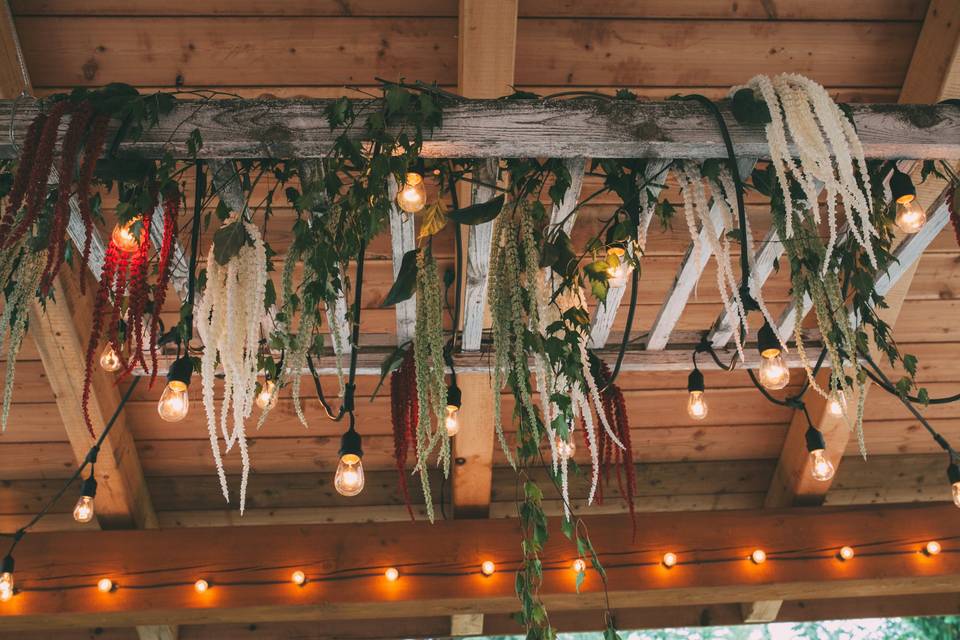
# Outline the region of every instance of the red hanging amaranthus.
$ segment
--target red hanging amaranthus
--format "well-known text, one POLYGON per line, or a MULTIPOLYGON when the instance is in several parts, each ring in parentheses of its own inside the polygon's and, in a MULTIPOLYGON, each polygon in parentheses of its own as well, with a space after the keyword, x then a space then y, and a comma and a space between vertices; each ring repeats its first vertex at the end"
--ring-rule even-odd
POLYGON ((600 362, 596 383, 602 390, 601 399, 605 417, 613 432, 626 448, 619 447, 602 427, 598 429, 598 442, 602 471, 597 491, 598 502, 602 502, 604 484, 609 484, 611 467, 616 467, 616 477, 620 493, 627 503, 633 526, 633 534, 636 535, 636 519, 634 499, 636 488, 636 480, 632 449, 630 427, 622 390, 614 383, 610 383, 611 372, 606 362, 600 362))
POLYGON ((158 359, 157 351, 160 323, 160 313, 164 304, 171 272, 171 258, 178 218, 180 201, 180 195, 176 188, 170 188, 164 195, 163 205, 164 215, 164 228, 163 241, 160 249, 158 275, 154 297, 154 311, 150 328, 151 379, 150 383, 152 387, 157 374, 158 359))
POLYGON ((958 245, 960 245, 960 211, 958 208, 957 196, 960 191, 960 183, 951 184, 947 196, 947 204, 952 224, 953 224, 955 235, 958 245))
POLYGON ((414 356, 412 348, 407 350, 400 367, 391 374, 391 415, 394 439, 394 455, 399 477, 400 486, 411 520, 415 519, 411 503, 407 479, 406 463, 409 450, 416 442, 415 431, 419 414, 414 356))
POLYGON ((22 204, 27 188, 42 131, 45 127, 47 116, 41 113, 32 121, 27 131, 17 169, 9 196, 9 205, 0 222, 0 247, 6 246, 6 239, 15 221, 15 217, 22 204))
MULTIPOLYGON (((84 149, 84 153, 78 176, 77 187, 77 195, 80 213, 85 228, 85 239, 81 254, 81 270, 85 269, 89 263, 94 223, 90 203, 91 186, 97 162, 105 143, 109 118, 106 114, 94 117, 89 136, 84 149)), ((85 294, 85 278, 80 278, 80 292, 85 294)))

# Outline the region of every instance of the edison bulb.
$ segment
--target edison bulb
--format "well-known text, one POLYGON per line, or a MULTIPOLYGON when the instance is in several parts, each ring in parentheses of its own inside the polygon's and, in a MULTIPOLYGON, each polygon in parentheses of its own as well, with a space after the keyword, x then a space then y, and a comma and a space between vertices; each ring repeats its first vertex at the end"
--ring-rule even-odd
POLYGON ((364 475, 361 458, 354 454, 345 454, 341 458, 336 471, 335 478, 335 488, 341 495, 349 497, 354 496, 360 493, 364 487, 364 475))
POLYGON ((755 549, 751 555, 751 560, 756 564, 761 564, 765 562, 767 558, 765 551, 761 549, 755 549))
POLYGON ((95 513, 94 504, 94 500, 92 496, 81 495, 78 500, 73 511, 74 520, 79 523, 87 523, 91 522, 95 513))
POLYGON ((571 567, 574 572, 581 573, 586 570, 586 562, 582 558, 578 558, 572 563, 571 567))
POLYGON ((265 380, 260 392, 257 396, 256 401, 258 407, 262 410, 272 410, 276 405, 278 401, 278 395, 275 383, 271 380, 265 380))
POLYGON ((678 558, 676 554, 672 552, 668 552, 663 555, 662 562, 665 567, 671 568, 677 564, 678 558))
POLYGON ((568 441, 558 436, 555 445, 558 457, 562 460, 568 460, 573 458, 576 452, 576 446, 571 433, 569 441, 568 441))
POLYGON ((397 195, 397 204, 404 212, 411 213, 416 213, 423 209, 426 203, 426 192, 423 178, 420 174, 413 172, 407 172, 405 179, 405 183, 397 195))
POLYGON ((105 593, 110 593, 113 589, 113 582, 108 578, 103 578, 98 581, 97 586, 98 591, 105 593))
POLYGON ((482 562, 481 567, 481 571, 483 575, 487 576, 491 576, 495 571, 495 563, 489 560, 487 560, 482 562))
POLYGON ((189 410, 189 401, 187 388, 186 384, 177 380, 170 380, 162 394, 158 404, 158 413, 163 420, 170 422, 176 422, 185 418, 189 410))
POLYGON ((607 269, 608 283, 610 287, 622 288, 626 286, 628 278, 633 268, 626 259, 626 251, 621 247, 612 247, 607 249, 606 260, 609 265, 607 269))
POLYGON ((843 546, 840 550, 838 555, 840 559, 844 561, 848 561, 852 559, 855 555, 854 549, 849 546, 843 546))
POLYGON ((391 567, 386 570, 384 574, 386 579, 391 582, 396 581, 399 577, 399 572, 395 567, 391 567))
POLYGON ((925 545, 925 550, 926 554, 931 556, 938 555, 942 549, 940 543, 936 541, 930 541, 925 545))
POLYGON ((841 390, 836 389, 831 392, 828 404, 828 412, 835 417, 843 417, 846 401, 845 396, 841 390))
POLYGON ((460 427, 459 416, 459 407, 447 404, 446 409, 446 415, 444 424, 447 435, 451 437, 456 435, 458 432, 460 427))
POLYGON ((14 594, 14 578, 12 572, 3 572, 0 576, 0 601, 6 602, 10 600, 14 594))
POLYGON ((703 391, 690 391, 688 401, 687 410, 689 417, 695 420, 702 420, 706 418, 708 413, 708 406, 703 391))
POLYGON ((954 504, 958 507, 960 507, 960 482, 952 483, 952 497, 954 504))
POLYGON ((822 449, 816 449, 810 452, 811 466, 811 473, 813 478, 818 481, 828 481, 832 479, 835 471, 834 466, 825 456, 825 451, 822 449))
POLYGON ((903 233, 910 234, 917 233, 925 224, 927 216, 923 208, 919 206, 916 198, 912 198, 909 202, 898 204, 895 220, 895 224, 903 233))
POLYGON ((119 250, 127 253, 131 253, 137 250, 140 245, 140 241, 134 234, 132 230, 133 225, 140 220, 138 217, 123 225, 116 225, 112 233, 112 240, 119 250))
POLYGON ((304 585, 306 581, 306 577, 304 572, 300 570, 297 570, 292 573, 291 578, 292 582, 297 585, 300 586, 304 585))
POLYGON ((209 589, 209 583, 204 579, 198 579, 194 585, 195 590, 199 593, 203 593, 209 589))
POLYGON ((759 378, 762 385, 766 388, 772 390, 776 390, 783 389, 789 382, 790 376, 789 369, 784 365, 780 350, 770 349, 762 353, 761 357, 762 361, 759 370, 759 378))
POLYGON ((105 347, 102 353, 99 361, 101 368, 108 372, 117 372, 121 367, 121 363, 119 357, 109 342, 105 347))

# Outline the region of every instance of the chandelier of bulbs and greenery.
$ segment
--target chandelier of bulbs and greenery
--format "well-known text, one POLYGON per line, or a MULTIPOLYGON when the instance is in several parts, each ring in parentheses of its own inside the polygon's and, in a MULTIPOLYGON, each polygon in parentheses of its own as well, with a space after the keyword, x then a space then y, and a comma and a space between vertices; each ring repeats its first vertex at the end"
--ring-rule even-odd
MULTIPOLYGON (((257 429, 265 424, 282 388, 289 387, 298 418, 308 424, 301 406, 301 373, 308 369, 326 418, 345 423, 333 485, 342 496, 355 496, 364 489, 363 450, 355 399, 365 254, 371 240, 385 229, 395 208, 418 221, 417 247, 405 255, 384 306, 417 296, 416 334, 387 357, 381 370, 390 383, 396 459, 405 498, 408 453, 412 450, 429 517, 434 518, 428 471, 435 457, 444 475, 449 474, 451 442, 460 429, 461 396, 452 355, 457 348, 462 279, 461 226, 495 221, 488 302, 494 320, 492 374, 496 388, 509 387, 515 399, 516 437, 511 445, 500 424, 499 393, 494 393, 497 437, 521 479, 518 498, 524 553, 517 577, 520 617, 533 638, 554 636, 539 594, 547 520, 533 470, 544 467, 564 506, 563 531, 578 546, 578 586, 589 563, 606 579, 584 522, 575 515, 567 490, 578 436, 591 451, 591 499, 602 496, 601 466, 622 466, 632 515, 634 479, 626 412, 617 380, 632 328, 648 222, 655 217, 667 226, 674 220, 674 206, 656 196, 672 171, 682 186, 684 218, 696 251, 709 251, 717 262, 718 285, 728 317, 736 319, 736 356, 724 364, 705 336, 694 349, 686 410, 694 421, 707 417, 707 385, 696 358, 705 353, 728 371, 743 360, 750 313, 763 320, 755 339, 762 364, 748 376, 769 401, 804 412, 809 424, 806 439, 814 479, 828 481, 835 472, 803 398, 810 388, 824 396, 830 414, 846 418, 862 442, 863 386, 869 380, 899 398, 949 456, 948 478, 960 507, 958 455, 920 413, 916 405, 957 401, 960 395, 933 399, 913 382, 917 360, 900 352, 876 309, 883 306, 873 276, 891 264, 892 230, 915 234, 926 221, 911 178, 892 162, 865 161, 853 124, 816 84, 800 76, 757 77, 732 94, 731 109, 739 121, 766 127, 772 162, 754 170, 749 188, 739 171, 724 119, 712 101, 689 95, 714 116, 727 144, 728 158, 698 163, 677 159, 658 172, 644 159, 596 159, 587 170, 603 182, 571 211, 605 192, 620 198, 595 235, 578 248, 560 225, 552 224, 544 201, 559 205, 572 182, 566 163, 556 159, 508 159, 500 169, 510 180, 486 177, 475 159, 422 159, 422 141, 442 123, 444 107, 461 98, 430 85, 385 83, 380 101, 331 100, 325 113, 336 140, 327 156, 315 160, 265 159, 228 162, 229 176, 200 160, 203 131, 189 133, 190 160, 147 159, 118 148, 158 123, 180 98, 194 98, 197 110, 222 94, 207 92, 142 95, 122 84, 47 98, 22 144, 20 159, 0 166, 0 274, 7 276, 4 327, 9 329, 4 424, 28 306, 50 296, 49 282, 66 259, 85 269, 94 222, 103 220, 98 187, 116 191, 119 201, 95 301, 83 403, 88 402, 93 362, 109 373, 157 375, 157 350, 177 351, 157 407, 160 418, 174 423, 188 416, 191 381, 199 372, 212 452, 226 500, 230 496, 221 458, 237 446, 244 467, 239 499, 243 510, 249 460, 245 425, 257 408, 257 429), (791 374, 783 359, 789 337, 775 331, 753 271, 752 240, 743 202, 746 187, 769 197, 772 222, 786 251, 797 308, 810 296, 824 348, 815 362, 807 362, 799 324, 793 337, 807 378, 799 391, 781 399, 770 393, 787 388, 791 374), (612 371, 589 347, 588 294, 604 305, 610 289, 631 287, 627 323, 612 371), (266 276, 274 256, 266 232, 276 199, 285 197, 296 213, 290 246, 280 268, 280 288, 266 276), (190 247, 187 289, 177 325, 165 330, 159 320, 179 237, 190 247), (313 361, 330 348, 319 329, 328 325, 340 374, 337 406, 328 401, 313 361), (456 267, 441 274, 432 250, 436 235, 449 224, 455 231, 456 267), (710 199, 723 209, 721 234, 702 248, 698 237, 710 199), (78 197, 87 237, 78 247, 66 241, 69 197, 78 197), (479 184, 500 194, 487 202, 461 208, 456 197, 460 182, 479 184), (892 383, 866 348, 870 341, 893 364, 900 364, 909 374, 892 383), (204 269, 199 260, 201 234, 216 226, 204 269), (223 194, 232 183, 248 200, 242 209, 223 194), (828 358, 831 372, 827 389, 814 380, 828 358), (353 293, 346 318, 338 318, 338 299, 353 293), (191 204, 183 184, 189 171, 195 175, 191 204), (786 153, 788 133, 800 150, 799 160, 786 153), (823 220, 817 197, 821 183, 828 196, 823 220), (223 397, 215 403, 213 380, 223 377, 223 397), (58 126, 70 118, 58 158, 58 126), (729 259, 733 244, 739 249, 739 275, 729 259), (263 183, 267 195, 254 203, 253 190, 263 183), (444 312, 451 315, 453 332, 444 331, 444 312), (163 237, 154 256, 149 239, 163 237), (110 139, 109 122, 121 123, 110 139), (61 178, 47 185, 53 168, 61 178)), ((119 407, 58 499, 74 481, 82 480, 74 517, 79 523, 93 520, 96 489, 94 466, 99 448, 139 378, 134 378, 119 407)), ((16 532, 0 580, 0 597, 12 592, 12 549, 50 506, 16 532)), ((933 173, 957 188, 959 180, 948 163, 923 162, 923 178, 933 173)), ((614 97, 579 93, 580 100, 635 100, 625 90, 614 97)), ((504 99, 539 98, 522 92, 504 99)))

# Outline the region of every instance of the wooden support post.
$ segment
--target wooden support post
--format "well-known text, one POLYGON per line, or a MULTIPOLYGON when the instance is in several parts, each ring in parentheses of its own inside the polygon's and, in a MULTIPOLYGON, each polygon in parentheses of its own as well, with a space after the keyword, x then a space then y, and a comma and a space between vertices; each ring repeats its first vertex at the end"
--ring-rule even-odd
MULTIPOLYGON (((392 176, 389 181, 389 194, 391 199, 390 222, 392 245, 392 259, 394 280, 399 275, 404 254, 416 248, 415 227, 414 216, 401 211, 395 202, 398 190, 398 186, 392 176)), ((416 298, 415 293, 412 297, 395 305, 397 329, 397 344, 401 345, 413 339, 416 319, 416 298)))

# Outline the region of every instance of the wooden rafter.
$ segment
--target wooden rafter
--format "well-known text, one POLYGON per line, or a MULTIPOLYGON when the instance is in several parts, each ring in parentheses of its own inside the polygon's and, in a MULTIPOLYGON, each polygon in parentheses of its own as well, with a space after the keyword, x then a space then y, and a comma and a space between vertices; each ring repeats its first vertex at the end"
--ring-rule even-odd
MULTIPOLYGON (((415 224, 413 215, 403 212, 395 203, 398 187, 395 180, 391 176, 389 184, 389 194, 391 199, 390 224, 392 247, 392 262, 394 280, 398 276, 404 255, 416 248, 415 224)), ((396 311, 397 335, 397 344, 401 345, 413 339, 416 319, 416 299, 415 295, 395 305, 396 311)))

